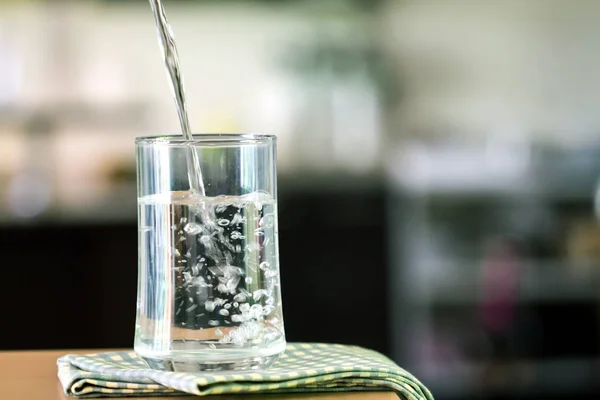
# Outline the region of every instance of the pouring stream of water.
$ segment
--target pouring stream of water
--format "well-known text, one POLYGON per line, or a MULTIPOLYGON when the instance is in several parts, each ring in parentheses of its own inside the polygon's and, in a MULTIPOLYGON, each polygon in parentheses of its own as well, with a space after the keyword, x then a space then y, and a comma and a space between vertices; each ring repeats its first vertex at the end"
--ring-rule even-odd
POLYGON ((188 167, 188 177, 191 190, 201 196, 205 196, 205 190, 198 156, 193 147, 193 138, 190 127, 184 90, 183 79, 180 68, 178 54, 174 37, 171 27, 168 23, 165 11, 163 6, 161 0, 149 0, 153 11, 159 38, 159 43, 164 56, 165 65, 169 75, 171 86, 176 103, 178 115, 184 139, 188 142, 189 149, 186 155, 188 167))

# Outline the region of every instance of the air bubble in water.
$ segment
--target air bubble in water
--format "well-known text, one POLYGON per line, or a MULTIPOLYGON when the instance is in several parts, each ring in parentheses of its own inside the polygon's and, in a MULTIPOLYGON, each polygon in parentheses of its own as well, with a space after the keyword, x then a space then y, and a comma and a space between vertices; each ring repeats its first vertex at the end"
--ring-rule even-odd
POLYGON ((250 307, 251 306, 247 303, 244 303, 239 306, 240 311, 245 312, 249 311, 250 307))
POLYGON ((209 271, 216 276, 221 277, 225 277, 226 279, 230 279, 234 277, 243 275, 244 271, 241 268, 228 265, 224 266, 209 267, 209 271))
POLYGON ((193 266, 192 267, 192 274, 194 275, 198 275, 202 269, 204 264, 198 263, 193 266))
POLYGON ((251 306, 249 311, 250 313, 250 317, 254 319, 259 319, 263 314, 263 308, 262 306, 258 304, 255 304, 251 306))
POLYGON ((276 277, 278 274, 279 273, 275 270, 269 270, 265 272, 265 278, 269 279, 270 278, 276 277))
POLYGON ((231 316, 231 321, 234 322, 240 322, 242 321, 242 317, 240 315, 236 314, 235 314, 231 316))
MULTIPOLYGON (((245 302, 247 299, 245 294, 239 293, 234 296, 234 301, 241 303, 245 302)), ((246 279, 248 279, 247 277, 246 279)))
POLYGON ((240 213, 236 213, 233 217, 231 223, 231 225, 234 225, 246 223, 246 218, 241 215, 240 213))
POLYGON ((197 304, 193 304, 193 305, 189 307, 184 311, 189 312, 190 312, 196 309, 198 306, 197 304))
POLYGON ((220 315, 225 316, 229 316, 229 311, 226 309, 221 309, 219 312, 220 315))
MULTIPOLYGON (((225 255, 225 260, 227 265, 231 265, 233 260, 233 259, 232 255, 228 252, 226 252, 225 255)), ((230 248, 231 245, 228 243, 223 243, 222 241, 222 245, 223 244, 230 248)))
POLYGON ((238 276, 234 276, 227 282, 226 286, 229 291, 233 294, 237 288, 240 281, 240 277, 238 276))
POLYGON ((224 305, 227 301, 224 299, 217 297, 213 299, 216 306, 220 306, 224 305))
POLYGON ((269 262, 265 261, 264 261, 260 263, 259 268, 264 271, 265 270, 269 268, 270 266, 269 262))
POLYGON ((270 327, 268 327, 264 329, 263 334, 264 341, 268 342, 272 342, 278 339, 281 335, 281 333, 276 328, 270 327))
POLYGON ((273 214, 269 214, 264 216, 259 220, 259 226, 266 228, 272 228, 274 224, 274 216, 273 214))
POLYGON ((215 320, 209 320, 208 323, 210 326, 217 326, 219 325, 219 321, 215 320))
POLYGON ((245 236, 243 235, 238 231, 233 231, 230 236, 231 239, 234 240, 241 240, 245 239, 245 236))
POLYGON ((230 225, 230 221, 226 219, 222 218, 223 219, 219 219, 217 222, 219 226, 225 227, 230 225))
POLYGON ((267 316, 268 315, 272 313, 275 309, 275 307, 271 305, 266 305, 263 309, 263 315, 267 316))
POLYGON ((205 279, 201 276, 196 276, 198 277, 193 278, 191 282, 191 284, 195 286, 206 287, 210 287, 211 285, 207 283, 206 283, 205 279))
POLYGON ((247 284, 252 284, 253 280, 253 278, 248 276, 248 277, 245 278, 246 285, 247 284))
POLYGON ((183 217, 180 219, 180 223, 185 224, 187 222, 187 218, 186 217, 183 217))
POLYGON ((206 301, 205 304, 205 308, 207 312, 210 312, 214 311, 215 307, 215 303, 212 301, 206 301))
POLYGON ((230 309, 232 305, 230 303, 226 303, 224 306, 225 309, 230 309))
POLYGON ((225 284, 222 283, 217 286, 217 290, 222 293, 226 293, 230 291, 229 290, 225 284))
POLYGON ((260 300, 263 296, 267 295, 267 294, 266 290, 262 289, 260 289, 253 292, 253 297, 254 301, 256 301, 260 300))
POLYGON ((191 235, 197 235, 203 232, 203 226, 197 223, 191 222, 186 224, 183 230, 188 234, 191 235))

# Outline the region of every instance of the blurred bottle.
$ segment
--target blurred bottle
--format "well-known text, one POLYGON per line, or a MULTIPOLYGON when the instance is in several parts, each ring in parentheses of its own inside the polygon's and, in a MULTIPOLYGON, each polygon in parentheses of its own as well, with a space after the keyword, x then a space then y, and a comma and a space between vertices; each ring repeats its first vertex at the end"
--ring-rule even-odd
POLYGON ((513 383, 516 387, 520 382, 521 376, 514 363, 518 356, 518 293, 521 270, 522 258, 515 243, 505 238, 494 238, 486 246, 481 266, 480 286, 481 294, 479 306, 479 320, 480 326, 487 340, 489 351, 480 371, 481 375, 479 381, 481 385, 480 390, 484 393, 496 390, 506 390, 513 383))
POLYGON ((513 356, 514 340, 513 334, 516 324, 518 301, 518 290, 520 274, 521 258, 515 245, 507 239, 495 239, 486 246, 481 269, 481 294, 479 308, 480 323, 490 342, 492 349, 492 356, 495 360, 513 356))
POLYGON ((324 171, 342 170, 354 174, 368 174, 381 168, 382 114, 380 83, 381 75, 379 71, 382 55, 378 53, 374 41, 365 27, 351 20, 327 20, 316 23, 311 37, 298 43, 282 62, 291 74, 291 80, 301 89, 297 95, 298 101, 292 141, 297 164, 305 170, 324 171))
POLYGON ((10 211, 14 216, 22 218, 33 218, 42 214, 49 208, 52 198, 52 158, 51 135, 55 131, 54 120, 50 117, 41 114, 32 116, 25 124, 24 131, 26 137, 27 149, 26 158, 24 162, 25 167, 9 181, 7 193, 7 201, 10 211))
POLYGON ((0 26, 0 107, 5 107, 16 103, 20 88, 21 81, 20 66, 18 56, 14 48, 9 34, 10 30, 6 27, 0 26))

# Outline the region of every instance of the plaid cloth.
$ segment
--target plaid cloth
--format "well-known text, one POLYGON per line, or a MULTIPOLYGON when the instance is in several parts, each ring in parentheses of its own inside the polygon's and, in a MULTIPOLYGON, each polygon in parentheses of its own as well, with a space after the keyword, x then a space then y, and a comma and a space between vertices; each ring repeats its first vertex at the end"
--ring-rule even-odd
POLYGON ((395 391, 402 400, 434 400, 428 389, 409 373, 384 356, 374 351, 358 347, 333 344, 288 343, 286 350, 270 369, 263 371, 225 371, 197 373, 166 372, 149 369, 143 360, 133 352, 111 352, 87 355, 67 355, 58 359, 58 375, 66 394, 82 398, 93 397, 151 396, 191 394, 202 396, 219 394, 248 393, 334 392, 345 391, 395 391))

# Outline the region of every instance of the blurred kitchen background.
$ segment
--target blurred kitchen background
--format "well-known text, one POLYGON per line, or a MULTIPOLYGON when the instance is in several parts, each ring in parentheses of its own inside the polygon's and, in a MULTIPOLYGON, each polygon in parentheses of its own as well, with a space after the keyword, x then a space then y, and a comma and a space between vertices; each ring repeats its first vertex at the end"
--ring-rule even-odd
MULTIPOLYGON (((600 2, 593 0, 434 1, 430 0, 164 0, 178 43, 193 126, 195 132, 265 132, 279 135, 280 250, 287 340, 350 343, 377 349, 420 377, 439 400, 485 398, 597 399, 600 391, 600 226, 598 222, 600 163, 600 2)), ((0 5, 0 298, 2 313, 1 349, 115 348, 132 346, 137 272, 135 169, 133 140, 136 136, 180 132, 159 50, 152 16, 147 0, 1 0, 0 5)))

